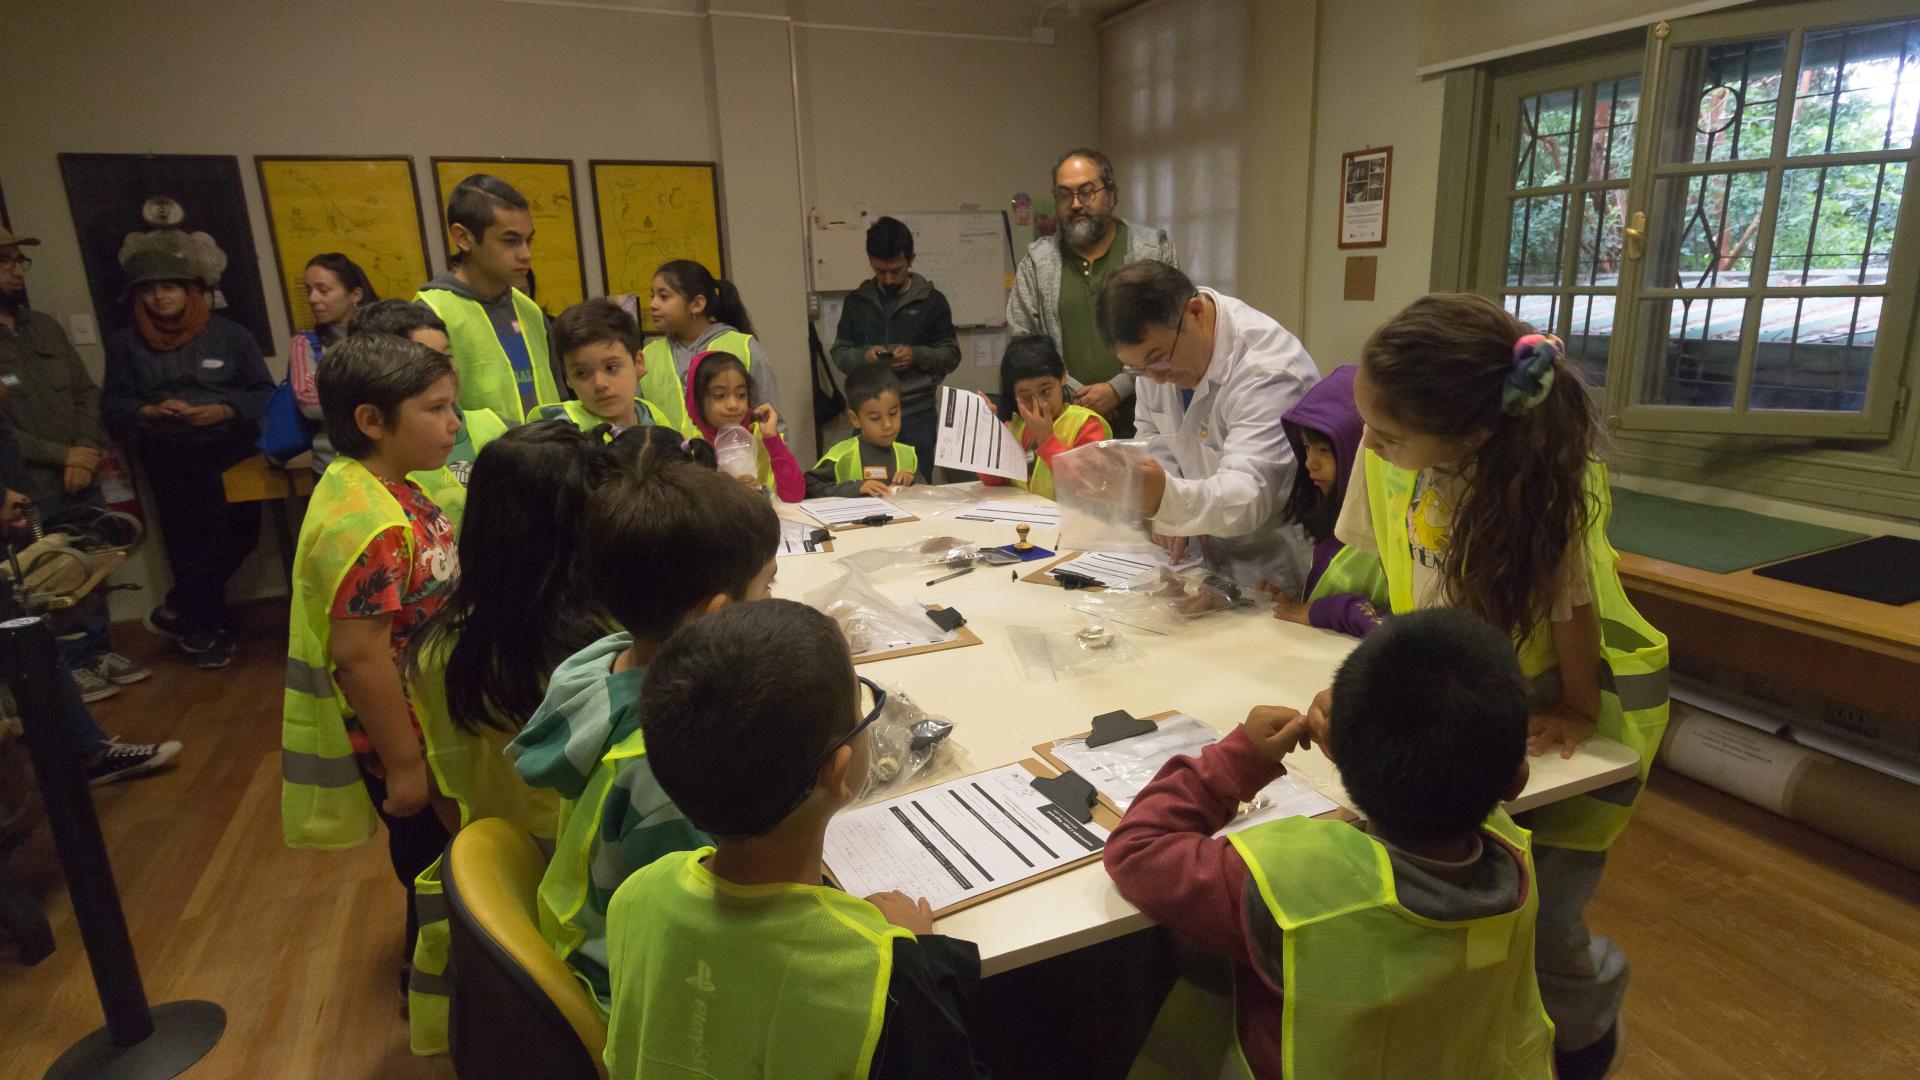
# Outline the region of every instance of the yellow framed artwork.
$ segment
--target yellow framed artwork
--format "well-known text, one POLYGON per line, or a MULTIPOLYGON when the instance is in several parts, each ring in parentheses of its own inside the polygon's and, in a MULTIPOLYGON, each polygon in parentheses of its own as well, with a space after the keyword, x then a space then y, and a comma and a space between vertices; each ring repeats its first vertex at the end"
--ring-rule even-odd
MULTIPOLYGON (((724 276, 716 165, 710 162, 666 162, 597 160, 589 161, 605 295, 614 296, 625 293, 647 296, 655 269, 669 260, 685 258, 700 262, 717 276, 724 276)), ((655 332, 645 302, 640 305, 644 331, 655 332)))
POLYGON ((413 163, 411 157, 306 157, 255 157, 283 299, 294 332, 314 329, 314 320, 306 299, 304 276, 306 264, 316 254, 338 251, 361 267, 381 298, 409 298, 429 277, 426 242, 413 163))
POLYGON ((518 190, 528 201, 533 222, 532 267, 535 300, 548 312, 555 315, 585 298, 586 282, 581 252, 581 236, 574 192, 572 161, 561 159, 458 157, 432 157, 431 162, 434 174, 439 227, 448 253, 453 247, 445 226, 447 202, 454 188, 465 178, 478 172, 493 175, 518 190))

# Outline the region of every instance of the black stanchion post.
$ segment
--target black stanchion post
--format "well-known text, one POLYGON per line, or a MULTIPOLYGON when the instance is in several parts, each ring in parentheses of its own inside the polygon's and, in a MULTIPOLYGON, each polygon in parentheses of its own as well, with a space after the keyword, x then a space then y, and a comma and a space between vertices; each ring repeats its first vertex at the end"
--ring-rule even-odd
POLYGON ((224 1032, 225 1013, 211 1002, 185 1001, 149 1008, 87 782, 64 712, 62 679, 71 678, 57 661, 55 640, 44 618, 28 617, 0 621, 0 668, 10 685, 22 719, 25 737, 107 1024, 76 1043, 47 1072, 48 1079, 74 1077, 157 1080, 178 1075, 205 1054, 224 1032))

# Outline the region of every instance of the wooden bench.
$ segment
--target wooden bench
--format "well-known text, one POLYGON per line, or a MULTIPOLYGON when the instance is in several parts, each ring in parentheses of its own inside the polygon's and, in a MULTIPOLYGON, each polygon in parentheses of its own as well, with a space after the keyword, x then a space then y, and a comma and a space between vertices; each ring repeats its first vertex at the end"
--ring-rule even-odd
POLYGON ((310 451, 296 456, 283 465, 275 465, 259 453, 225 470, 222 477, 226 501, 230 503, 266 502, 280 549, 282 564, 291 583, 296 535, 288 507, 289 502, 309 496, 317 480, 312 468, 312 455, 310 451))

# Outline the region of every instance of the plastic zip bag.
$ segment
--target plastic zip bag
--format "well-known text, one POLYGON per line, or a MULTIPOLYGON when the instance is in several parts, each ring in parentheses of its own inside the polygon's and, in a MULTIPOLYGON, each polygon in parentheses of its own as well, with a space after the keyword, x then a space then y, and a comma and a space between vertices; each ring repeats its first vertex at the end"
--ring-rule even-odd
POLYGON ((839 623, 855 659, 873 653, 948 640, 952 635, 936 626, 923 611, 896 604, 875 589, 861 572, 850 569, 844 576, 806 595, 802 601, 839 623))
POLYGON ((880 716, 869 728, 871 743, 870 765, 866 781, 857 797, 862 800, 889 796, 909 786, 925 773, 945 768, 957 752, 947 744, 954 726, 949 720, 924 711, 905 691, 890 685, 883 685, 888 697, 880 716))
POLYGON ((1053 682, 1100 673, 1118 664, 1136 661, 1140 655, 1123 634, 1109 625, 1096 619, 1087 619, 1052 627, 1010 626, 1007 630, 1007 641, 1027 682, 1053 682))
POLYGON ((1106 440, 1062 452, 1052 459, 1056 500, 1062 508, 1059 547, 1072 550, 1125 552, 1158 550, 1148 531, 1146 514, 1136 508, 1143 500, 1137 465, 1149 455, 1147 442, 1136 440, 1106 440))
POLYGON ((950 536, 929 536, 905 545, 857 552, 837 559, 836 563, 865 574, 870 574, 901 567, 944 566, 954 570, 974 565, 981 555, 977 544, 950 536))

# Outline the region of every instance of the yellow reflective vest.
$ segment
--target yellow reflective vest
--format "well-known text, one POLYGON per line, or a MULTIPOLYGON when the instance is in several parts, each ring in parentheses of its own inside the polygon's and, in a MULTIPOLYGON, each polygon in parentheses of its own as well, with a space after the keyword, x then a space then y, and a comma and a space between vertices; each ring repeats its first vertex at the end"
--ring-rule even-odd
MULTIPOLYGON (((641 353, 644 369, 640 383, 641 397, 654 405, 668 418, 669 423, 690 437, 700 434, 687 415, 685 390, 675 364, 669 337, 662 335, 647 342, 641 353)), ((704 350, 728 353, 738 358, 749 373, 752 363, 750 344, 753 336, 737 329, 717 335, 704 350)))
MULTIPOLYGON (((860 440, 857 436, 842 441, 831 447, 816 464, 816 468, 830 461, 834 463, 834 479, 838 482, 862 481, 871 478, 864 475, 860 447, 860 440)), ((892 447, 894 459, 894 473, 902 472, 917 473, 917 451, 912 445, 897 440, 892 447)), ((893 478, 893 474, 879 478, 890 484, 893 478)))
POLYGON ((329 650, 331 604, 346 574, 370 543, 385 530, 398 527, 404 539, 404 556, 409 565, 414 557, 413 534, 403 510, 381 481, 354 458, 336 457, 316 484, 300 532, 294 564, 283 709, 282 792, 283 838, 290 848, 340 849, 356 846, 373 836, 377 820, 347 735, 345 720, 351 711, 332 674, 335 668, 329 650))
MULTIPOLYGON (((1088 421, 1098 422, 1103 438, 1111 438, 1111 428, 1099 414, 1081 406, 1070 404, 1053 422, 1051 435, 1070 448, 1088 421)), ((1015 486, 1049 499, 1054 497, 1055 490, 1049 463, 1037 452, 1037 445, 1032 454, 1032 471, 1026 482, 1015 481, 1015 486)), ((1026 423, 1024 418, 1017 415, 1008 422, 1009 429, 1022 446, 1026 445, 1026 423)))
MULTIPOLYGON (((1483 825, 1483 842, 1507 846, 1526 867, 1520 908, 1502 914, 1461 921, 1440 921, 1414 914, 1399 902, 1386 847, 1343 822, 1291 818, 1256 827, 1230 836, 1283 937, 1282 1053, 1286 1080, 1378 1080, 1391 1077, 1444 1077, 1450 1080, 1552 1080, 1552 1026, 1541 1005, 1534 968, 1534 928, 1538 902, 1528 833, 1497 807, 1483 825)), ((1243 1053, 1235 1053, 1244 1076, 1253 1075, 1243 1053)))
MULTIPOLYGON (((430 307, 447 326, 453 361, 459 380, 459 404, 466 409, 490 409, 511 427, 525 421, 525 412, 514 370, 485 309, 479 303, 443 289, 421 290, 413 299, 430 307)), ((533 301, 516 289, 510 291, 516 315, 529 356, 537 405, 560 401, 549 360, 545 315, 533 301)))
MULTIPOLYGON (((1612 504, 1605 466, 1596 461, 1589 463, 1585 488, 1596 507, 1584 541, 1602 639, 1601 710, 1596 719, 1598 733, 1627 745, 1640 757, 1636 777, 1530 811, 1527 822, 1536 841, 1542 845, 1604 851, 1628 824, 1666 727, 1669 711, 1667 638, 1640 616, 1626 596, 1618 574, 1618 556, 1606 534, 1612 504)), ((1368 506, 1393 613, 1402 614, 1414 609, 1412 553, 1406 538, 1407 516, 1418 473, 1390 465, 1370 450, 1364 450, 1368 506)), ((1549 625, 1544 621, 1518 642, 1518 657, 1538 702, 1560 699, 1559 673, 1549 625)))
MULTIPOLYGON (((609 422, 587 410, 582 401, 572 400, 541 406, 531 419, 540 420, 564 420, 570 422, 580 429, 589 431, 609 422)), ((678 428, 659 407, 644 398, 635 398, 636 410, 644 422, 648 421, 657 426, 678 428)))
POLYGON ((865 1080, 881 1033, 895 940, 913 935, 888 923, 874 906, 832 888, 794 884, 740 886, 718 878, 703 865, 712 847, 665 856, 629 877, 613 896, 608 918, 608 942, 614 992, 605 1057, 611 1076, 777 1077, 781 1080, 865 1080))
POLYGON ((507 427, 491 409, 461 410, 462 425, 454 447, 442 468, 411 473, 407 477, 422 488, 445 515, 457 536, 463 520, 467 489, 474 460, 487 443, 505 433, 507 427))

